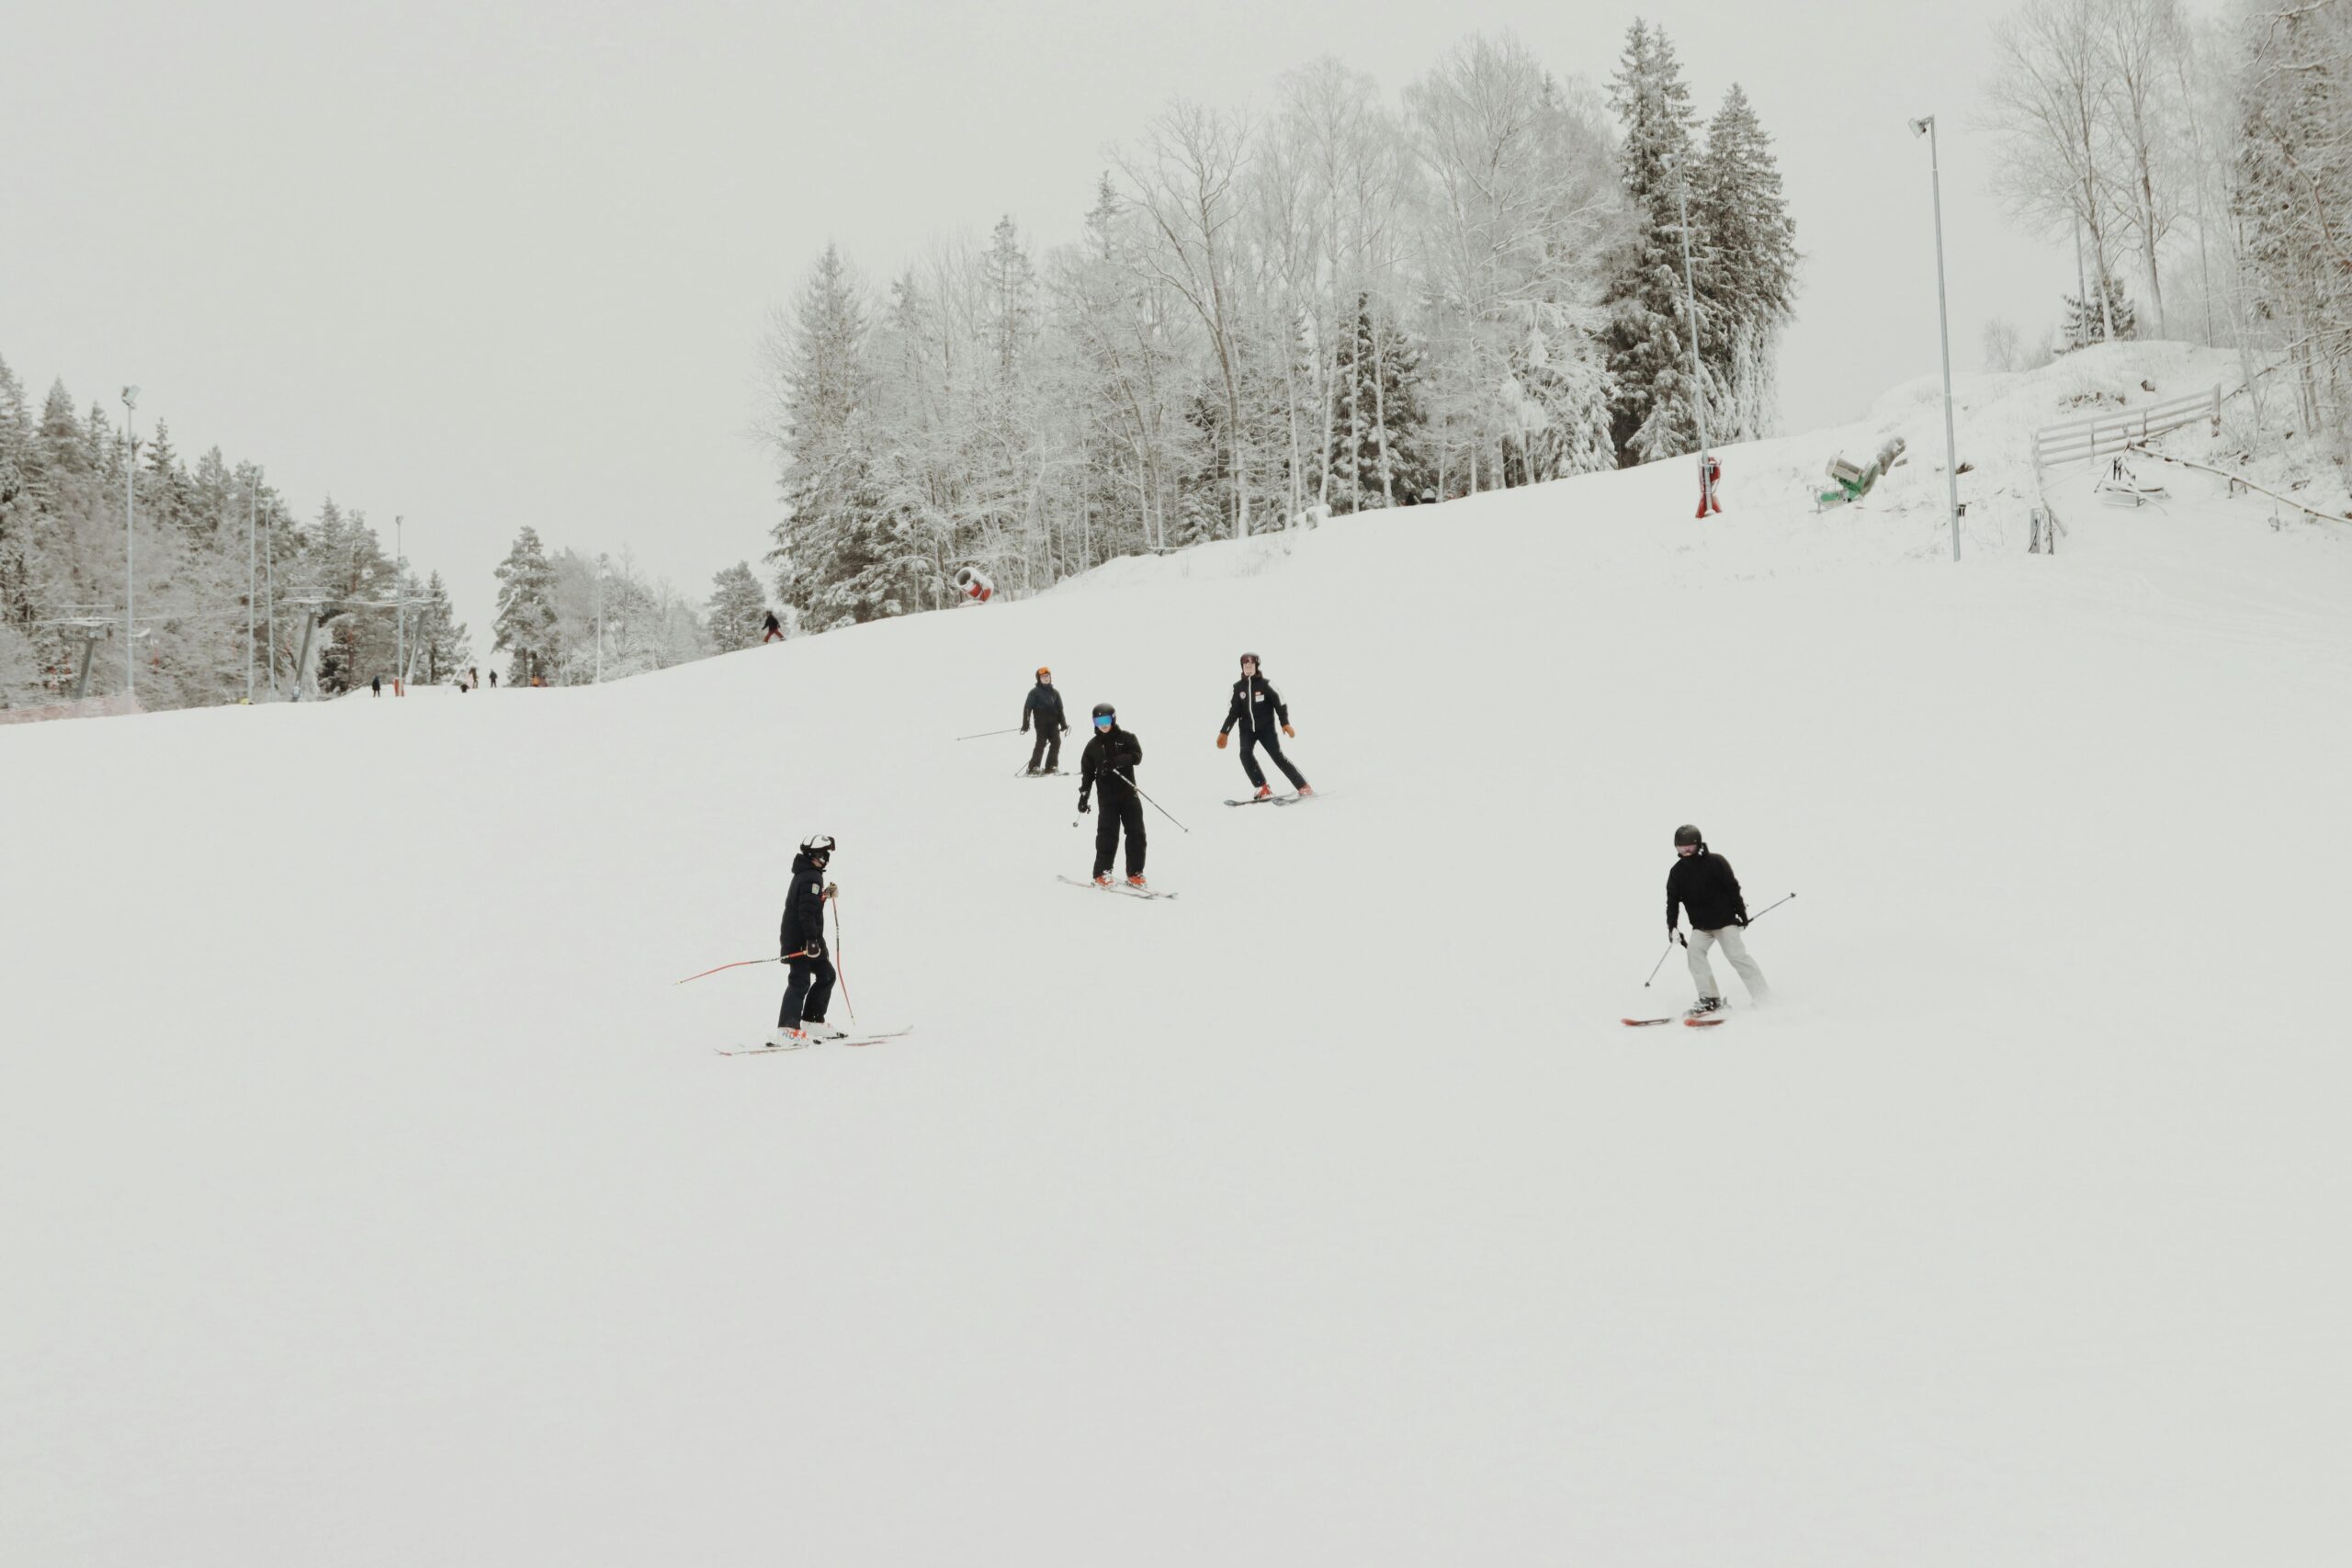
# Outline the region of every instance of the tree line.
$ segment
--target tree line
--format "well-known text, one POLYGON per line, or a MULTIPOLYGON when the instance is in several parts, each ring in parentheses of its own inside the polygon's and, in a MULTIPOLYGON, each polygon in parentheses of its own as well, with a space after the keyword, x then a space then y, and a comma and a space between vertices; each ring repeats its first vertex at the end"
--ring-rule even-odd
POLYGON ((1605 93, 1552 74, 1514 38, 1468 37, 1392 100, 1367 77, 1328 57, 1286 74, 1263 115, 1178 100, 1111 153, 1075 240, 1040 254, 1009 215, 984 243, 943 241, 875 286, 830 244, 760 346, 767 396, 762 436, 775 455, 784 511, 768 557, 780 598, 813 630, 943 605, 958 566, 978 567, 1004 590, 1035 590, 1115 555, 1170 549, 1329 515, 1430 502, 1694 451, 1698 398, 1717 439, 1748 439, 1774 426, 1776 348, 1792 312, 1798 256, 1769 135, 1736 84, 1702 130, 1667 34, 1636 20, 1605 93))
POLYGON ((130 682, 123 647, 128 557, 135 557, 137 701, 150 710, 242 701, 251 668, 255 694, 330 695, 401 673, 396 605, 405 603, 409 679, 440 680, 468 661, 469 645, 437 570, 422 581, 390 558, 365 513, 325 499, 314 518, 299 520, 256 463, 230 463, 216 446, 188 465, 162 417, 130 444, 102 401, 81 411, 61 379, 35 412, 17 374, 0 358, 0 706, 42 705, 73 696, 88 651, 88 695, 116 695, 130 682))

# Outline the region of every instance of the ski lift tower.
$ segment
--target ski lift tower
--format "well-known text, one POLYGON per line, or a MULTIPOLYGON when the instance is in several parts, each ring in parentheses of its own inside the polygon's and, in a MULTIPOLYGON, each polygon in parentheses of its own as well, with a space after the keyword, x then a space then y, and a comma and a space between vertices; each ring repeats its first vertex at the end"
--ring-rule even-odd
MULTIPOLYGON (((79 701, 85 696, 98 644, 111 637, 118 618, 110 607, 92 606, 88 613, 33 623, 38 626, 78 628, 85 642, 79 660, 77 676, 73 693, 73 700, 79 701)), ((146 632, 138 630, 133 636, 145 637, 146 632)))
POLYGON ((291 701, 299 702, 301 698, 304 682, 310 672, 309 656, 316 632, 329 614, 330 595, 320 590, 305 590, 286 594, 283 602, 304 612, 303 634, 295 667, 291 701))

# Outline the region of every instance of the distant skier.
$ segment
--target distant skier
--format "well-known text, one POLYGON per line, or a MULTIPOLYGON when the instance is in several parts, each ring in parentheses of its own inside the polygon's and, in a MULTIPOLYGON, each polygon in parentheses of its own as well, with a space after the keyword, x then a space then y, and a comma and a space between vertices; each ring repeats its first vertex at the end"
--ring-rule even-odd
POLYGON ((1021 728, 1028 733, 1034 717, 1036 736, 1026 771, 1030 774, 1058 773, 1058 753, 1062 736, 1068 728, 1062 699, 1053 685, 1050 668, 1041 667, 1035 671, 1035 682, 1026 697, 1021 728))
POLYGON ((1256 789, 1256 798, 1263 799, 1272 795, 1254 753, 1261 745, 1300 795, 1310 795, 1315 792, 1284 754, 1274 731, 1295 738, 1285 704, 1261 671, 1258 656, 1247 652, 1240 657, 1240 677, 1233 685, 1228 713, 1216 739, 1217 748, 1225 749, 1237 722, 1242 727, 1241 759, 1245 773, 1256 789))
POLYGON ((783 639, 785 636, 780 621, 774 610, 770 609, 765 613, 763 645, 770 641, 783 639))
POLYGON ((836 842, 830 835, 815 834, 803 840, 793 864, 793 875, 780 926, 780 953, 791 971, 771 1045, 783 1047, 846 1037, 823 1021, 837 974, 826 954, 822 932, 824 902, 834 896, 837 889, 823 878, 836 842))
POLYGON ((1711 452, 1702 458, 1701 466, 1702 489, 1696 515, 1701 519, 1722 511, 1716 491, 1721 472, 1720 462, 1711 452))
POLYGON ((1743 930, 1748 920, 1741 888, 1729 863, 1709 850, 1698 827, 1685 824, 1675 830, 1674 839, 1678 858, 1667 883, 1667 911, 1670 941, 1683 940, 1688 952, 1688 964, 1698 989, 1698 1001, 1686 1016, 1700 1017, 1720 1010, 1724 1005, 1708 958, 1709 950, 1720 944, 1755 1002, 1766 1001, 1770 993, 1761 970, 1746 951, 1743 930), (1678 909, 1689 912, 1694 938, 1681 939, 1677 930, 1678 909))
POLYGON ((1091 712, 1095 733, 1082 751, 1080 765, 1081 786, 1078 807, 1081 815, 1090 811, 1089 791, 1100 787, 1103 810, 1098 826, 1092 880, 1098 886, 1107 886, 1122 828, 1125 829, 1126 884, 1138 889, 1147 886, 1143 874, 1147 843, 1141 800, 1135 784, 1134 770, 1143 758, 1138 738, 1118 727, 1113 704, 1098 703, 1091 712))
POLYGON ((381 695, 382 681, 380 674, 371 679, 371 692, 373 696, 379 699, 381 695))
POLYGON ((498 677, 494 668, 489 678, 489 682, 492 689, 496 690, 498 686, 498 677))

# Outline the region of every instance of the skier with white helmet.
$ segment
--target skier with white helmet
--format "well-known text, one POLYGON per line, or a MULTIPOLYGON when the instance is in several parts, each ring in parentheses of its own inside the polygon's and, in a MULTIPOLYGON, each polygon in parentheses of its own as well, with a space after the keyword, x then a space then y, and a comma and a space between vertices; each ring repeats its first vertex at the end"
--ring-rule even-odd
POLYGON ((771 1045, 788 1047, 845 1038, 845 1032, 827 1024, 825 1018, 836 976, 827 953, 823 937, 824 902, 835 896, 836 888, 823 878, 836 842, 831 835, 815 834, 803 840, 793 864, 793 876, 780 926, 780 954, 791 971, 771 1045))

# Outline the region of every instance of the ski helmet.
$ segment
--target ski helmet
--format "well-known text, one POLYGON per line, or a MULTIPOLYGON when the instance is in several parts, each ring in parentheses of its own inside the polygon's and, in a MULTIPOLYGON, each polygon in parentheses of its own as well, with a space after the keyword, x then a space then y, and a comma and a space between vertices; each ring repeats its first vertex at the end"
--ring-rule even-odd
POLYGON ((1098 720, 1106 717, 1115 718, 1114 705, 1107 701, 1095 705, 1092 710, 1092 716, 1098 720))
POLYGON ((803 852, 814 856, 829 856, 835 849, 835 840, 831 835, 812 834, 802 841, 800 848, 803 852))
POLYGON ((1675 830, 1673 841, 1676 847, 1693 846, 1703 846, 1703 839, 1700 828, 1685 823, 1675 830))
POLYGON ((1035 671, 1035 676, 1040 679, 1049 678, 1052 673, 1049 667, 1041 666, 1035 671))

